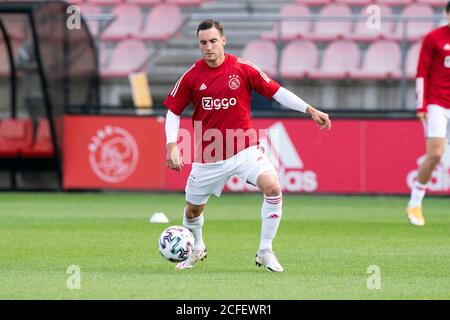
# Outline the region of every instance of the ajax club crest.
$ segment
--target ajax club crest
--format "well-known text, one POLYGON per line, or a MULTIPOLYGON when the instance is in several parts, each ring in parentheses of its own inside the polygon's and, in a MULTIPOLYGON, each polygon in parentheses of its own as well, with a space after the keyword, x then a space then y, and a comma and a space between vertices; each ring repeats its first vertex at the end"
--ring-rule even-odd
POLYGON ((240 85, 239 75, 230 75, 228 84, 231 89, 234 90, 238 89, 240 85))
POLYGON ((117 183, 125 180, 135 171, 139 156, 137 144, 133 136, 123 128, 110 126, 106 126, 105 128, 97 131, 95 135, 91 138, 91 142, 88 146, 89 154, 89 161, 92 169, 99 178, 110 183, 117 183))

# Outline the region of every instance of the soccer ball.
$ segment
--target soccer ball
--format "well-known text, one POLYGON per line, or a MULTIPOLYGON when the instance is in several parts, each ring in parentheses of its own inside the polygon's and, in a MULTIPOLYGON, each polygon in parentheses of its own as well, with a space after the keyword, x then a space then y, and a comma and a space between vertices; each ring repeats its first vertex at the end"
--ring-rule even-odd
POLYGON ((170 226, 161 233, 158 243, 159 247, 160 254, 166 259, 172 262, 178 262, 186 260, 189 254, 193 251, 194 245, 194 239, 193 235, 190 230, 184 227, 180 226, 170 226))

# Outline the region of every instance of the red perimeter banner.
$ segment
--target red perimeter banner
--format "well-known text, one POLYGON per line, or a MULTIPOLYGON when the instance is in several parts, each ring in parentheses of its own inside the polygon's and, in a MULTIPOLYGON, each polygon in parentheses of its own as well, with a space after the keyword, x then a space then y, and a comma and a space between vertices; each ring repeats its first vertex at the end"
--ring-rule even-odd
POLYGON ((164 188, 165 164, 163 160, 165 156, 164 143, 165 136, 163 119, 153 118, 114 116, 66 116, 64 120, 63 165, 63 185, 65 189, 160 189, 164 188))
MULTIPOLYGON (((416 177, 418 164, 422 161, 425 151, 425 142, 422 125, 416 120, 353 120, 334 119, 332 131, 320 131, 310 119, 265 118, 252 120, 253 127, 259 132, 260 142, 264 147, 268 156, 277 169, 284 192, 351 193, 369 193, 402 194, 409 193, 409 187, 416 177)), ((165 143, 163 119, 151 117, 75 117, 71 116, 66 118, 64 154, 64 187, 68 189, 73 188, 107 188, 183 191, 191 168, 189 156, 193 152, 184 152, 186 164, 180 174, 165 167, 165 143), (124 141, 133 141, 139 157, 132 156, 133 143, 124 141)), ((441 162, 434 172, 428 193, 441 194, 450 194, 450 151, 446 151, 441 162)), ((225 186, 225 191, 255 191, 255 188, 243 182, 237 177, 232 177, 225 186)), ((184 134, 184 143, 193 144, 193 134, 191 118, 182 118, 181 127, 184 134)))

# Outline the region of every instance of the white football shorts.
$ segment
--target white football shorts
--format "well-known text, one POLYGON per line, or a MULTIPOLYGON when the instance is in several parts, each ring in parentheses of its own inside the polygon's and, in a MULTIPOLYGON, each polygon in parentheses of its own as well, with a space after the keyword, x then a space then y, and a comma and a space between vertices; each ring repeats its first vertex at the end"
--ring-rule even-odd
POLYGON ((256 186, 259 175, 266 171, 272 171, 276 174, 275 168, 263 152, 256 146, 251 146, 228 159, 214 163, 193 163, 191 172, 188 178, 185 189, 186 197, 186 201, 196 205, 205 204, 208 200, 210 195, 213 194, 219 197, 225 185, 230 178, 235 175, 239 176, 242 180, 256 186))
POLYGON ((450 121, 450 109, 447 109, 440 106, 431 104, 432 105, 428 105, 427 120, 426 132, 427 138, 446 138, 448 132, 448 128, 450 121))

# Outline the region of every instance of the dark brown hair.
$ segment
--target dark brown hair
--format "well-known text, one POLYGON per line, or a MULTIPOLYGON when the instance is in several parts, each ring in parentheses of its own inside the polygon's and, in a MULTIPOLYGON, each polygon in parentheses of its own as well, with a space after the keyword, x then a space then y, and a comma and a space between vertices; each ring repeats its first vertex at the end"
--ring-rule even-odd
POLYGON ((450 11, 450 0, 447 4, 446 8, 446 12, 449 13, 450 11))
POLYGON ((223 25, 219 22, 211 19, 207 19, 207 20, 202 21, 199 25, 197 29, 197 37, 200 30, 207 30, 212 28, 216 28, 220 33, 222 37, 224 34, 224 30, 223 25))

